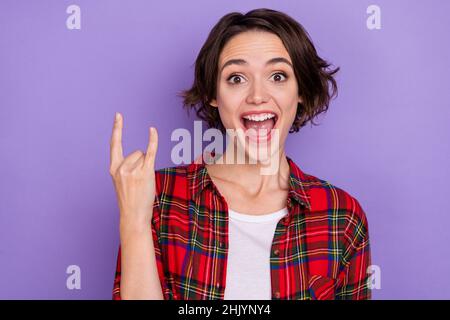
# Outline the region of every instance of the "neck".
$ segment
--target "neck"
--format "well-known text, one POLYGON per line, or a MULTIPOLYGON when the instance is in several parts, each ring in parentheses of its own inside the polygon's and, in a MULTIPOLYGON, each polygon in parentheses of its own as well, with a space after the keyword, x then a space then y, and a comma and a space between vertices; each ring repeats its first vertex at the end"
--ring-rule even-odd
POLYGON ((210 176, 239 184, 255 196, 266 193, 268 190, 281 189, 287 190, 289 186, 289 180, 290 168, 285 153, 283 146, 277 152, 273 152, 265 162, 253 161, 257 163, 248 163, 247 155, 244 163, 236 162, 236 152, 230 152, 228 145, 226 151, 211 165, 207 165, 210 176))

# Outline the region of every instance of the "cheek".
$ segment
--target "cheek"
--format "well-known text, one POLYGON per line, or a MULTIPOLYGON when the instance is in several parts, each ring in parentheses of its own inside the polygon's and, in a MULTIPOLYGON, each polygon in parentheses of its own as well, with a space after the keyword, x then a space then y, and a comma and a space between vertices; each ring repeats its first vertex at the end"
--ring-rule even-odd
POLYGON ((227 108, 233 108, 233 107, 237 108, 246 95, 245 90, 238 88, 233 88, 226 85, 222 85, 218 90, 218 96, 219 96, 222 103, 222 104, 227 106, 227 108))
POLYGON ((219 108, 219 112, 221 119, 224 124, 231 124, 233 121, 233 117, 236 115, 240 105, 241 105, 243 95, 238 93, 236 90, 232 90, 225 88, 219 88, 217 96, 217 101, 219 108))
POLYGON ((294 94, 286 94, 288 95, 283 95, 279 97, 278 102, 277 102, 282 112, 282 123, 283 131, 288 131, 292 125, 295 120, 296 115, 297 111, 298 101, 298 97, 294 94))
POLYGON ((291 126, 295 120, 297 113, 298 104, 298 100, 294 100, 292 103, 288 113, 289 117, 289 126, 291 126))
POLYGON ((278 94, 276 99, 279 106, 284 114, 288 117, 295 116, 298 103, 298 97, 295 92, 290 92, 290 91, 282 94, 278 94))
POLYGON ((219 105, 218 109, 221 121, 225 128, 233 128, 235 120, 234 119, 236 112, 234 106, 231 101, 225 100, 218 100, 218 105, 219 105))

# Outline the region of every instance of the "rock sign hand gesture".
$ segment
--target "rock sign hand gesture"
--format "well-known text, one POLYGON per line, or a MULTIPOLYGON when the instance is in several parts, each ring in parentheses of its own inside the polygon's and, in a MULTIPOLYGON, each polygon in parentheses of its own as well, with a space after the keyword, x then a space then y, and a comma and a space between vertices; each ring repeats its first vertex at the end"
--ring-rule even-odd
POLYGON ((144 153, 140 150, 136 150, 124 158, 123 154, 122 141, 123 118, 120 113, 116 113, 111 140, 110 149, 110 171, 116 191, 120 213, 120 218, 121 224, 125 222, 135 225, 149 225, 152 217, 153 207, 155 196, 155 173, 154 168, 155 160, 158 144, 158 136, 155 128, 150 127, 149 134, 149 141, 146 153, 144 153))

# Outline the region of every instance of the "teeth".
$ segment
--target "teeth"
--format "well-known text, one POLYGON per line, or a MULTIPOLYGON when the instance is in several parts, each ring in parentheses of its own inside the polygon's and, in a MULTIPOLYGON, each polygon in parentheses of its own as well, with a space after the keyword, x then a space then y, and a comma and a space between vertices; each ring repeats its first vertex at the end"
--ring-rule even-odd
POLYGON ((276 117, 275 116, 275 114, 271 113, 263 113, 261 114, 253 114, 244 116, 243 118, 248 120, 255 121, 262 121, 276 117))

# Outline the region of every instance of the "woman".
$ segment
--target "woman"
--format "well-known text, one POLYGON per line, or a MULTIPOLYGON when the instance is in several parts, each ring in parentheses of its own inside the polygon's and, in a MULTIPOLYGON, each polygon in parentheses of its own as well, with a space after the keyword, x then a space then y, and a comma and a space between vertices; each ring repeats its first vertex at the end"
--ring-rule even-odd
POLYGON ((338 91, 333 75, 340 69, 326 70, 330 65, 319 57, 307 33, 300 24, 284 13, 268 9, 257 9, 244 14, 228 13, 215 25, 197 57, 193 88, 183 92, 184 105, 195 110, 198 116, 210 126, 228 134, 237 132, 222 154, 213 154, 213 161, 202 161, 153 171, 157 145, 157 132, 152 128, 147 152, 135 151, 124 159, 121 144, 123 120, 120 114, 115 122, 111 142, 111 173, 117 193, 120 212, 120 244, 112 299, 370 299, 369 275, 370 255, 368 224, 365 213, 357 200, 345 191, 303 171, 285 153, 284 146, 288 134, 297 131, 316 116, 327 110, 329 102, 338 91), (245 156, 245 162, 237 161, 235 148, 245 156), (271 173, 263 173, 269 166, 273 169, 271 173))

